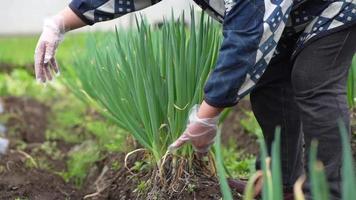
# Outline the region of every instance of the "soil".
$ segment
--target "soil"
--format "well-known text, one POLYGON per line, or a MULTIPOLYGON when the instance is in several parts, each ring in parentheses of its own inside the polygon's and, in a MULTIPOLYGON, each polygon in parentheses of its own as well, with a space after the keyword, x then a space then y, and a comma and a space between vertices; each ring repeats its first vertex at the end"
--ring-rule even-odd
POLYGON ((356 161, 356 108, 354 108, 351 114, 351 134, 352 132, 351 137, 351 148, 353 153, 354 161, 356 161))
POLYGON ((45 131, 47 127, 47 116, 49 112, 49 107, 36 101, 32 99, 27 98, 7 97, 3 99, 5 111, 9 118, 5 125, 9 128, 11 133, 9 136, 15 139, 19 139, 27 143, 41 143, 45 141, 45 131), (10 135, 14 133, 17 135, 10 135))
POLYGON ((0 174, 0 200, 7 200, 19 198, 21 199, 40 200, 52 200, 75 199, 81 199, 82 195, 80 191, 70 184, 65 183, 63 179, 59 176, 50 171, 34 168, 26 167, 26 160, 25 156, 17 152, 10 152, 9 154, 1 158, 0 162, 0 166, 2 166, 2 171, 0 174))
MULTIPOLYGON (((27 98, 10 97, 6 97, 1 99, 4 105, 5 112, 7 116, 7 121, 6 125, 8 134, 7 135, 10 140, 10 151, 5 155, 0 157, 0 200, 7 200, 19 198, 33 200, 47 200, 80 199, 83 195, 80 189, 75 188, 73 184, 67 183, 55 172, 64 171, 66 167, 65 162, 65 155, 62 160, 57 160, 52 158, 44 152, 38 149, 45 140, 45 133, 47 126, 47 116, 50 111, 49 107, 35 100, 27 98), (44 160, 46 164, 46 169, 38 168, 34 166, 40 164, 36 162, 31 162, 31 159, 40 160, 44 160), (26 144, 23 150, 18 147, 22 144, 26 144)), ((68 152, 71 147, 67 144, 59 144, 61 153, 68 152)))
POLYGON ((30 73, 28 74, 33 74, 34 64, 32 63, 25 64, 21 66, 20 66, 16 64, 4 63, 0 62, 0 73, 8 73, 8 74, 12 72, 15 69, 20 69, 18 68, 24 69, 28 72, 30 73))
MULTIPOLYGON (((199 174, 199 170, 194 170, 198 165, 194 165, 193 170, 186 174, 188 179, 181 179, 180 186, 184 185, 184 189, 180 188, 178 192, 173 192, 172 188, 164 190, 160 188, 156 189, 151 187, 155 181, 154 171, 147 169, 131 173, 124 165, 125 153, 106 155, 103 159, 97 162, 89 172, 82 188, 78 189, 71 182, 67 183, 56 173, 66 169, 66 155, 74 145, 60 141, 56 141, 58 149, 63 155, 60 160, 53 158, 37 148, 46 141, 45 136, 47 117, 51 111, 49 107, 32 99, 13 97, 1 98, 4 103, 5 111, 9 116, 6 126, 13 134, 8 135, 11 142, 9 153, 0 158, 0 200, 6 200, 20 198, 32 200, 55 200, 60 199, 77 200, 82 199, 97 200, 152 199, 156 196, 160 199, 190 200, 188 199, 210 200, 221 199, 219 184, 215 177, 199 174), (29 158, 44 158, 49 165, 46 169, 34 167, 29 158), (19 141, 26 144, 25 148, 20 151, 18 147, 19 141), (152 191, 160 191, 153 194, 152 191), (189 184, 185 184, 189 180, 189 184)), ((240 119, 245 117, 243 109, 250 110, 249 100, 243 100, 232 112, 224 124, 222 137, 223 143, 227 144, 229 140, 236 141, 238 150, 243 150, 247 154, 255 154, 259 151, 256 139, 253 135, 247 133, 239 124, 240 119)), ((130 156, 127 163, 128 168, 134 166, 137 161, 147 162, 146 155, 141 151, 130 156)), ((353 134, 352 149, 356 153, 356 134, 353 134)), ((241 199, 240 194, 234 194, 235 199, 241 199)), ((356 123, 351 127, 356 131, 356 123)))
MULTIPOLYGON (((160 199, 183 200, 193 200, 197 199, 202 200, 220 200, 221 198, 220 188, 217 179, 213 176, 198 174, 197 172, 202 170, 197 170, 198 164, 193 164, 196 170, 188 175, 189 179, 182 179, 178 187, 166 189, 152 187, 155 181, 155 174, 149 169, 139 172, 133 171, 129 171, 126 167, 122 166, 117 170, 113 170, 110 166, 115 162, 124 163, 125 154, 121 154, 117 155, 110 155, 103 161, 105 168, 108 169, 105 174, 94 181, 96 188, 92 187, 92 196, 90 199, 88 194, 86 199, 99 200, 103 199, 108 200, 120 200, 143 199, 160 199), (147 184, 142 190, 138 190, 138 186, 138 185, 147 184), (101 191, 100 193, 96 193, 96 191, 101 191)), ((140 152, 128 158, 127 165, 129 167, 134 166, 135 162, 145 160, 145 157, 144 153, 140 152)), ((234 199, 238 200, 242 198, 240 194, 234 193, 234 199)))

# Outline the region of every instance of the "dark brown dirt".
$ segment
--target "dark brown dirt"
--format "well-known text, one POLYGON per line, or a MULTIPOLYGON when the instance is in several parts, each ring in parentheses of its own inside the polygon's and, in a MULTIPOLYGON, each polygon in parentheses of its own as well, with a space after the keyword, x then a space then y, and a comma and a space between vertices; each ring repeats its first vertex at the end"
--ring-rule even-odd
POLYGON ((9 132, 17 134, 13 135, 9 134, 9 137, 19 139, 27 143, 41 143, 45 141, 45 131, 47 127, 47 116, 49 112, 49 107, 36 101, 32 99, 27 98, 7 97, 3 98, 4 106, 6 115, 9 117, 5 125, 9 128, 9 132))
POLYGON ((7 200, 19 198, 23 199, 38 200, 60 200, 67 199, 76 200, 81 198, 82 194, 74 187, 70 184, 65 183, 61 177, 49 171, 26 166, 29 161, 25 156, 17 152, 12 152, 7 155, 1 158, 0 163, 0 168, 2 169, 0 173, 0 200, 7 200))
POLYGON ((233 107, 233 109, 229 115, 225 120, 223 124, 222 131, 222 143, 226 145, 228 144, 231 139, 236 145, 236 148, 246 154, 250 154, 255 155, 259 152, 259 147, 257 143, 257 137, 252 134, 247 132, 241 125, 240 122, 242 118, 248 117, 244 114, 243 110, 251 110, 251 106, 249 100, 244 99, 237 106, 233 107))
MULTIPOLYGON (((119 154, 117 155, 110 155, 103 161, 104 165, 109 169, 103 176, 93 182, 96 187, 91 187, 91 194, 95 194, 95 191, 102 191, 89 199, 92 200, 121 200, 144 199, 150 199, 192 200, 198 199, 201 200, 217 200, 221 199, 220 188, 216 177, 203 175, 194 172, 190 175, 189 184, 183 188, 177 189, 177 192, 172 192, 174 189, 166 189, 158 188, 158 191, 151 187, 155 181, 154 180, 154 175, 150 167, 139 172, 136 171, 130 172, 123 166, 116 170, 112 168, 114 162, 124 163, 125 154, 119 154), (142 185, 146 184, 143 188, 139 189, 139 185, 142 185)), ((145 160, 144 154, 138 153, 128 159, 128 167, 134 166, 135 162, 145 160)), ((233 194, 236 200, 241 199, 240 194, 233 194)), ((192 165, 196 166, 198 165, 194 164, 192 165)), ((197 172, 201 170, 196 170, 197 172)))
POLYGON ((6 124, 8 136, 10 140, 10 150, 7 155, 0 157, 0 200, 8 200, 17 198, 35 200, 56 200, 71 199, 75 200, 79 199, 83 196, 82 192, 71 184, 64 181, 56 172, 64 171, 66 168, 66 159, 65 154, 72 146, 58 140, 57 144, 59 153, 59 158, 53 158, 39 147, 45 142, 45 135, 47 120, 47 116, 50 110, 47 106, 33 99, 13 97, 6 97, 1 99, 4 104, 5 112, 7 116, 7 122, 6 124), (19 148, 19 144, 25 144, 24 149, 19 148), (31 162, 31 158, 36 161, 31 162), (38 166, 43 164, 47 166, 38 166))
POLYGON ((10 73, 15 69, 24 69, 28 72, 30 73, 28 74, 33 74, 34 63, 30 63, 20 66, 16 64, 4 63, 0 62, 0 73, 10 73))

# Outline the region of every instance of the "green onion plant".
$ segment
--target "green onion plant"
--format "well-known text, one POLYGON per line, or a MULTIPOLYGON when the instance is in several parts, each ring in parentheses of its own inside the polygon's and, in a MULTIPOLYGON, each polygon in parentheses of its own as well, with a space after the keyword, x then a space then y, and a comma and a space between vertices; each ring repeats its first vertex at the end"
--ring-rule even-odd
MULTIPOLYGON (((186 26, 184 14, 176 22, 172 14, 172 21, 165 21, 160 28, 150 26, 143 20, 136 19, 137 29, 129 31, 124 31, 116 29, 116 33, 108 33, 106 41, 98 41, 94 36, 89 39, 86 51, 76 59, 73 67, 66 67, 65 72, 66 82, 78 97, 90 103, 100 109, 105 115, 131 134, 141 145, 151 153, 158 166, 160 166, 161 159, 166 153, 168 145, 175 141, 182 133, 185 128, 189 111, 193 105, 201 103, 203 96, 203 87, 211 70, 215 65, 220 43, 220 27, 203 13, 200 17, 196 17, 192 9, 190 27, 186 26)), ((191 155, 192 149, 188 145, 178 152, 182 157, 191 155)))
POLYGON ((350 69, 348 74, 347 87, 347 96, 349 107, 352 108, 355 106, 355 88, 356 81, 355 83, 356 69, 356 56, 354 56, 350 69))

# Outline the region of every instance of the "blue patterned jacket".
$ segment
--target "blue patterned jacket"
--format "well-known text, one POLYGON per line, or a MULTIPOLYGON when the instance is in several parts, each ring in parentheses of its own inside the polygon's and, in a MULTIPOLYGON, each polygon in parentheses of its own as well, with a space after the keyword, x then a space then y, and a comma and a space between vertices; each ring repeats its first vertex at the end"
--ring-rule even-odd
MULTIPOLYGON (((294 41, 292 60, 304 46, 316 39, 347 27, 356 25, 356 0, 195 0, 204 10, 223 23, 223 41, 221 46, 217 63, 205 86, 205 101, 212 106, 221 107, 227 107, 235 105, 238 101, 252 90, 272 59, 278 59, 279 55, 292 49, 284 49, 283 41, 294 41)), ((90 25, 99 22, 119 17, 125 14, 145 8, 158 2, 161 0, 73 0, 69 6, 83 21, 90 25)))

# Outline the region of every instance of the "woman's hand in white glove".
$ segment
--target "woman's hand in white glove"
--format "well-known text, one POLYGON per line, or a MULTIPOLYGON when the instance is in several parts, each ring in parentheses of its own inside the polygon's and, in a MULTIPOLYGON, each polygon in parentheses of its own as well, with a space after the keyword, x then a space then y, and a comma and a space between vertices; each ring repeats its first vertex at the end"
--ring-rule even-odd
POLYGON ((36 47, 35 54, 35 71, 36 79, 40 82, 44 83, 47 81, 51 81, 54 73, 58 75, 60 74, 57 62, 55 56, 56 50, 59 44, 63 39, 65 31, 64 22, 63 18, 60 14, 56 16, 52 17, 45 20, 42 33, 36 47))
POLYGON ((60 71, 55 57, 56 50, 60 42, 63 40, 65 32, 71 30, 76 29, 82 27, 86 25, 68 6, 58 14, 52 17, 45 19, 43 27, 43 31, 41 35, 37 44, 34 57, 35 61, 35 71, 36 79, 40 82, 44 83, 53 79, 53 74, 59 75, 60 71))
POLYGON ((208 106, 204 101, 200 109, 204 109, 199 111, 199 106, 194 106, 191 111, 188 124, 186 129, 180 137, 173 143, 169 146, 169 150, 172 151, 179 148, 187 142, 191 142, 192 145, 195 151, 200 154, 206 154, 209 150, 211 146, 214 142, 216 136, 218 120, 219 118, 219 114, 222 109, 215 108, 208 106), (199 117, 198 113, 207 113, 206 108, 209 107, 216 110, 209 113, 209 118, 205 118, 199 117))

